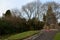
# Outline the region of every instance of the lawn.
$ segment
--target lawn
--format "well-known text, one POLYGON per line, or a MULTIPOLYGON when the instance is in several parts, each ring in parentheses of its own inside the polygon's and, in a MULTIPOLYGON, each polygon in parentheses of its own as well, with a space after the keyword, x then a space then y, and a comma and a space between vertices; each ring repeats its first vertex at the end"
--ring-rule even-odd
POLYGON ((60 31, 59 34, 58 32, 54 38, 54 40, 60 40, 60 31))
POLYGON ((28 31, 26 32, 25 32, 13 35, 10 36, 6 39, 4 40, 12 39, 10 40, 17 39, 23 39, 33 35, 39 32, 40 31, 28 31))

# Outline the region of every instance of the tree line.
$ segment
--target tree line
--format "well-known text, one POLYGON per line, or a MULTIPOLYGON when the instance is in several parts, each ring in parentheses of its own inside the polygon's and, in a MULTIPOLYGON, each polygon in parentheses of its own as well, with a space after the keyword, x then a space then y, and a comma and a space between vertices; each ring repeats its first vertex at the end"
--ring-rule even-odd
POLYGON ((27 5, 22 6, 21 10, 17 10, 16 8, 15 10, 7 10, 5 14, 4 13, 2 18, 0 18, 0 35, 2 36, 2 35, 13 34, 13 33, 20 33, 25 31, 29 31, 29 30, 40 30, 43 29, 45 23, 44 21, 45 21, 45 15, 43 15, 47 13, 48 6, 51 5, 52 8, 56 17, 56 19, 59 19, 60 13, 59 11, 60 9, 59 8, 60 8, 60 5, 58 3, 55 3, 55 2, 49 2, 49 3, 45 3, 45 4, 43 4, 39 2, 38 4, 37 2, 32 2, 27 4, 27 5), (59 10, 58 10, 59 9, 59 10), (58 11, 57 10, 58 10, 58 11), (42 21, 41 21, 42 20, 42 21))
POLYGON ((3 15, 5 16, 0 19, 0 35, 4 35, 16 33, 20 33, 25 31, 34 30, 39 30, 43 28, 44 23, 41 21, 41 22, 38 20, 34 18, 33 19, 29 19, 27 22, 25 18, 24 18, 13 16, 11 14, 10 10, 7 10, 5 14, 3 15))

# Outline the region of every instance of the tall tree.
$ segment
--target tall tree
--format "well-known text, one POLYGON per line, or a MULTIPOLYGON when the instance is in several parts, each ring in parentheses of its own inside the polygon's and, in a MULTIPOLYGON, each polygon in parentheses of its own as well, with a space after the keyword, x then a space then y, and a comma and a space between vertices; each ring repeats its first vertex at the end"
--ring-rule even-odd
POLYGON ((55 14, 52 9, 51 5, 48 5, 48 10, 47 11, 46 18, 45 23, 46 21, 45 25, 47 26, 44 27, 48 26, 50 28, 55 28, 59 25, 57 25, 57 20, 55 14))
POLYGON ((30 3, 29 3, 26 5, 22 7, 22 13, 23 11, 26 16, 27 14, 28 19, 30 19, 34 17, 36 18, 39 14, 39 11, 37 11, 41 9, 39 9, 41 4, 42 3, 32 2, 30 3), (39 8, 38 9, 38 7, 39 7, 39 8))
POLYGON ((60 4, 55 2, 48 2, 46 3, 45 3, 42 5, 43 9, 43 11, 47 12, 48 6, 49 5, 51 5, 52 9, 55 14, 57 19, 59 19, 60 17, 59 18, 60 14, 60 10, 59 12, 60 8, 60 4))

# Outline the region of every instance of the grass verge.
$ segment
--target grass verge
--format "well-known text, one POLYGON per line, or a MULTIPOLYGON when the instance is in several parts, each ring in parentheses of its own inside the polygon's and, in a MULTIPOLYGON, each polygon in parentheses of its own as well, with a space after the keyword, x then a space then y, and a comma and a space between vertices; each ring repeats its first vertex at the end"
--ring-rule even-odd
POLYGON ((54 40, 60 40, 60 32, 56 34, 54 38, 54 40))
POLYGON ((5 40, 11 39, 9 40, 18 39, 23 39, 31 36, 39 32, 40 31, 29 31, 21 33, 13 35, 12 35, 6 39, 5 40))

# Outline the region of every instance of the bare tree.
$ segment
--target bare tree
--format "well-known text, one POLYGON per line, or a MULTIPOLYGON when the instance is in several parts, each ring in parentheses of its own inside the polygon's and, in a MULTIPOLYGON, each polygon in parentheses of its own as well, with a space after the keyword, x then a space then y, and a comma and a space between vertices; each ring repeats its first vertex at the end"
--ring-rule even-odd
POLYGON ((39 11, 40 9, 39 8, 41 4, 36 2, 31 2, 33 3, 28 3, 28 4, 22 7, 22 13, 23 11, 25 15, 26 14, 29 20, 30 19, 34 17, 36 18, 38 16, 39 18, 39 11))
POLYGON ((59 12, 60 8, 60 5, 58 3, 52 2, 48 2, 43 4, 40 2, 39 1, 39 0, 32 2, 27 4, 21 7, 23 8, 21 10, 17 10, 17 9, 12 10, 13 15, 23 17, 21 18, 25 18, 29 20, 30 19, 34 18, 38 18, 38 20, 43 20, 43 14, 46 14, 48 9, 48 6, 50 3, 53 10, 54 13, 55 11, 56 18, 59 19, 60 17, 60 10, 59 12))
POLYGON ((32 3, 31 3, 27 4, 27 5, 22 7, 22 12, 23 12, 27 15, 28 19, 31 19, 31 17, 35 10, 34 4, 32 3))
POLYGON ((59 4, 55 2, 46 2, 48 3, 44 3, 42 6, 44 11, 46 12, 47 8, 48 10, 48 5, 52 5, 51 6, 56 17, 58 20, 60 17, 59 18, 60 14, 60 10, 59 12, 60 8, 60 4, 59 4), (45 7, 45 8, 44 9, 44 7, 45 7))

